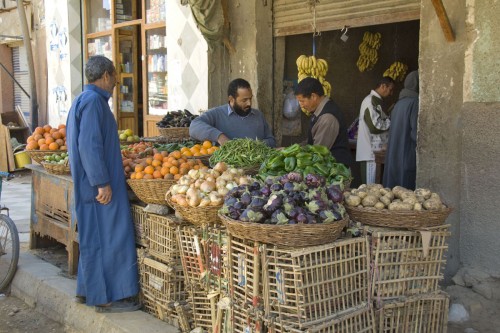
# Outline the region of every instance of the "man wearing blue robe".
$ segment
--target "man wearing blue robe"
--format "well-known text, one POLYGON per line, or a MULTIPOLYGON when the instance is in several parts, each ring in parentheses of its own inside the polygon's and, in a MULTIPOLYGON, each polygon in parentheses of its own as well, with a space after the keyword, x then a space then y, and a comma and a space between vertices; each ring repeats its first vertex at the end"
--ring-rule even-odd
POLYGON ((78 226, 80 256, 79 257, 76 294, 78 299, 90 306, 96 306, 97 312, 117 312, 137 310, 140 306, 135 302, 124 299, 136 296, 139 290, 137 263, 133 225, 125 181, 116 122, 108 104, 116 82, 116 72, 112 62, 104 56, 94 56, 89 59, 85 67, 85 74, 89 84, 84 87, 84 91, 74 100, 67 119, 67 141, 71 172, 74 184, 75 208, 78 226))

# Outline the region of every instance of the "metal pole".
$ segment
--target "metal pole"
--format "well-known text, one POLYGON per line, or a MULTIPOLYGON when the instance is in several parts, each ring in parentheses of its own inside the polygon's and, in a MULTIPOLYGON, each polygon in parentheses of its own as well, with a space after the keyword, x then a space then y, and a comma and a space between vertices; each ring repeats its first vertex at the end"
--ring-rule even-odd
POLYGON ((36 89, 36 83, 34 70, 34 66, 30 33, 27 22, 25 8, 24 10, 23 0, 17 0, 17 7, 20 20, 20 23, 22 30, 24 45, 26 52, 28 68, 28 71, 30 79, 30 106, 31 108, 30 113, 32 132, 38 125, 38 105, 36 89))

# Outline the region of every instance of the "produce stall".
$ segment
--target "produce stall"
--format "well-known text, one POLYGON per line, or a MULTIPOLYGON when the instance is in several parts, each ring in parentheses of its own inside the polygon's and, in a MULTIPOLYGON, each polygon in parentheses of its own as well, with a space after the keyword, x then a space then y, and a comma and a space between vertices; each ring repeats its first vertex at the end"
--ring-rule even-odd
MULTIPOLYGON (((293 145, 276 150, 252 139, 235 139, 220 147, 213 147, 211 142, 197 142, 171 136, 167 142, 147 140, 122 146, 122 158, 127 182, 140 201, 130 202, 135 228, 143 310, 187 332, 196 329, 209 332, 309 332, 364 332, 412 331, 441 332, 446 325, 449 300, 447 295, 439 292, 449 232, 445 221, 451 210, 438 194, 427 189, 408 190, 401 187, 385 190, 379 183, 350 188, 351 172, 343 165, 336 162, 326 147, 293 145)), ((44 247, 49 241, 57 241, 67 246, 70 274, 76 273, 78 255, 77 224, 74 214, 71 176, 56 175, 45 165, 29 165, 33 173, 31 248, 44 247)), ((42 158, 44 162, 65 165, 61 154, 51 154, 42 158)))

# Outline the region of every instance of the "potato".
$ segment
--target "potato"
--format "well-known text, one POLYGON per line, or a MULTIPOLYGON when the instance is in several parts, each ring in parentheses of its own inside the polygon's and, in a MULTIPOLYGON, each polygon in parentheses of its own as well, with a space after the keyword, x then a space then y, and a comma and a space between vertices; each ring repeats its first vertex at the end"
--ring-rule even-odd
POLYGON ((393 192, 392 191, 388 191, 390 192, 387 192, 384 196, 388 197, 391 201, 394 200, 395 196, 393 192))
POLYGON ((391 202, 392 201, 390 197, 386 195, 383 196, 379 198, 380 202, 382 202, 385 206, 389 206, 389 205, 391 202))
POLYGON ((413 195, 414 196, 409 196, 405 197, 402 201, 405 203, 409 203, 413 205, 418 202, 417 198, 413 195))
POLYGON ((368 190, 368 194, 375 196, 378 198, 381 196, 380 189, 376 188, 371 188, 368 190))
POLYGON ((432 198, 426 200, 423 204, 423 207, 428 210, 440 210, 442 206, 441 200, 434 198, 430 197, 432 198))
POLYGON ((419 196, 423 196, 425 199, 429 199, 431 195, 431 191, 429 189, 423 188, 419 188, 415 190, 415 195, 416 193, 417 197, 419 196))
POLYGON ((395 203, 393 202, 400 203, 403 201, 401 199, 392 199, 394 200, 391 202, 395 203))
POLYGON ((423 196, 419 195, 416 196, 418 202, 421 204, 423 204, 423 202, 427 199, 423 196))
POLYGON ((392 211, 410 211, 413 209, 413 205, 409 203, 401 202, 393 202, 389 205, 388 209, 392 211))
POLYGON ((385 195, 390 192, 392 192, 390 188, 382 188, 381 190, 380 188, 380 193, 381 195, 385 195))
POLYGON ((364 189, 367 188, 367 184, 361 184, 358 188, 358 190, 364 189))
POLYGON ((385 204, 383 202, 379 201, 373 206, 377 209, 380 210, 385 208, 385 204))
POLYGON ((370 194, 363 198, 362 201, 362 205, 365 207, 373 207, 378 202, 378 198, 375 196, 370 194))
POLYGON ((361 199, 359 196, 355 195, 351 195, 345 198, 345 202, 346 202, 348 206, 355 207, 361 204, 361 199))
POLYGON ((363 189, 362 190, 358 190, 358 191, 357 195, 362 199, 366 197, 368 194, 368 192, 363 189))
POLYGON ((419 202, 418 202, 414 204, 413 209, 415 211, 421 211, 422 209, 422 204, 419 202))
POLYGON ((431 193, 430 198, 431 199, 435 199, 439 201, 440 202, 442 202, 440 197, 439 194, 435 193, 431 193))
POLYGON ((358 195, 359 191, 358 189, 352 189, 351 192, 352 195, 358 195))
POLYGON ((369 189, 375 189, 379 190, 383 188, 382 184, 371 183, 373 184, 368 184, 367 187, 369 189))

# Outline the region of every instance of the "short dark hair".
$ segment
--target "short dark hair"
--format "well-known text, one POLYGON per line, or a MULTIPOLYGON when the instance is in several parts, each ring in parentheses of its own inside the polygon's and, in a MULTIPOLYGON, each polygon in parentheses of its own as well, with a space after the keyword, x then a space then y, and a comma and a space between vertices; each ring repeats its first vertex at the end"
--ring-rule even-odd
POLYGON ((301 95, 305 97, 306 98, 310 98, 313 92, 319 96, 323 96, 324 94, 324 89, 320 81, 316 79, 311 77, 307 77, 300 81, 295 89, 294 94, 297 95, 301 95))
POLYGON ((395 85, 395 81, 390 77, 388 76, 384 76, 378 81, 376 86, 375 89, 376 89, 383 85, 388 85, 392 84, 395 85))
POLYGON ((97 55, 95 56, 91 56, 88 60, 85 66, 85 75, 89 83, 93 83, 99 79, 103 76, 106 71, 108 74, 112 74, 116 71, 112 61, 106 57, 101 55, 97 55))
POLYGON ((230 82, 228 86, 228 96, 233 96, 231 97, 236 98, 237 96, 237 90, 241 88, 244 89, 251 89, 249 82, 241 78, 237 78, 230 82))

